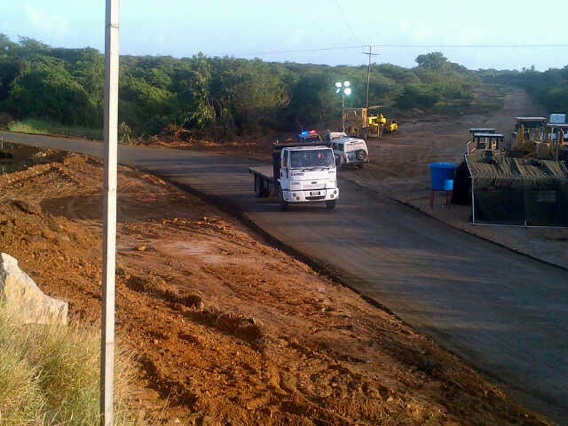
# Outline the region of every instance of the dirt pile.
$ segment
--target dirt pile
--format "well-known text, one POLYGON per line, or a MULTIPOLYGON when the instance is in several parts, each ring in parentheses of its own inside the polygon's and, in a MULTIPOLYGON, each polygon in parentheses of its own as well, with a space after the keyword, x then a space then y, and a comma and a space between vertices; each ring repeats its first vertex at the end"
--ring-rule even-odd
MULTIPOLYGON (((353 292, 315 273, 310 268, 267 244, 237 222, 198 199, 180 191, 157 178, 122 167, 119 172, 117 302, 116 319, 119 345, 131 352, 138 374, 132 391, 140 411, 140 424, 324 425, 487 424, 548 424, 545 420, 514 404, 499 390, 453 356, 388 313, 373 306, 353 292)), ((48 295, 68 301, 71 320, 98 325, 101 313, 101 266, 102 168, 99 162, 76 154, 14 174, 0 176, 0 250, 18 258, 20 265, 48 295)))

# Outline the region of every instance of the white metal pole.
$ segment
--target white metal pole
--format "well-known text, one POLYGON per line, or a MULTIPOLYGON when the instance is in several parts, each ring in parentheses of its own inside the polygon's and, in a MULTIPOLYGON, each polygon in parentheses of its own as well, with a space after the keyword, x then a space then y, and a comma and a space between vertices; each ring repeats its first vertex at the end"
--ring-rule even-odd
POLYGON ((101 350, 101 373, 100 386, 101 394, 100 403, 101 425, 110 426, 114 425, 114 412, 113 408, 115 329, 115 274, 116 252, 116 219, 117 185, 118 105, 119 58, 119 0, 106 0, 105 41, 105 81, 104 96, 105 100, 104 121, 104 195, 103 230, 103 296, 101 350))
POLYGON ((342 131, 344 134, 345 130, 345 118, 344 109, 345 109, 344 105, 344 101, 345 95, 344 90, 345 90, 343 86, 342 88, 342 125, 342 131))

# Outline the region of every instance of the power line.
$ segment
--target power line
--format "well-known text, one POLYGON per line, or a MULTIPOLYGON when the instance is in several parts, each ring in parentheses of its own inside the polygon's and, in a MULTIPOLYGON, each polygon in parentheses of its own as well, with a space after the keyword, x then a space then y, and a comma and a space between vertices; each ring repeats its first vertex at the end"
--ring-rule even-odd
POLYGON ((568 43, 557 43, 553 44, 378 44, 372 45, 373 47, 392 48, 549 48, 568 47, 568 43))
MULTIPOLYGON (((253 55, 258 55, 260 56, 265 55, 282 54, 293 53, 314 52, 351 49, 366 47, 363 45, 353 45, 351 46, 324 47, 322 48, 298 49, 290 50, 271 51, 259 52, 255 52, 241 53, 240 55, 250 56, 253 55)), ((218 56, 216 53, 214 56, 218 56)))
POLYGON ((352 38, 355 40, 357 40, 357 38, 354 33, 338 1, 339 0, 335 0, 335 3, 344 21, 346 26, 351 34, 352 38))
MULTIPOLYGON (((464 48, 491 49, 514 48, 532 49, 551 48, 568 48, 568 43, 558 43, 554 44, 384 44, 362 45, 355 45, 315 48, 305 49, 279 50, 259 52, 255 52, 241 53, 240 55, 250 56, 252 55, 257 56, 295 53, 316 52, 338 50, 369 48, 421 48, 425 49, 432 48, 464 48)), ((227 53, 221 54, 214 54, 214 56, 222 55, 227 53)))

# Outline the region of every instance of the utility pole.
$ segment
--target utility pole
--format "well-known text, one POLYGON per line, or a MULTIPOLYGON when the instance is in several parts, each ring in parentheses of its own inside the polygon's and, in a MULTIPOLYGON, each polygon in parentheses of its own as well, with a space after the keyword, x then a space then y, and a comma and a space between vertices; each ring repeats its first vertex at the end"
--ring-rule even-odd
POLYGON ((366 100, 366 108, 370 107, 369 106, 369 89, 370 83, 371 63, 371 57, 374 56, 378 56, 378 54, 376 54, 372 53, 372 46, 370 45, 368 46, 369 50, 368 52, 362 52, 363 54, 368 55, 368 62, 367 79, 366 100))
POLYGON ((119 0, 106 0, 105 40, 104 133, 104 200, 103 223, 103 293, 101 351, 100 404, 100 426, 114 426, 114 364, 115 342, 115 274, 116 252, 116 220, 117 192, 117 159, 118 143, 117 139, 119 62, 119 0))

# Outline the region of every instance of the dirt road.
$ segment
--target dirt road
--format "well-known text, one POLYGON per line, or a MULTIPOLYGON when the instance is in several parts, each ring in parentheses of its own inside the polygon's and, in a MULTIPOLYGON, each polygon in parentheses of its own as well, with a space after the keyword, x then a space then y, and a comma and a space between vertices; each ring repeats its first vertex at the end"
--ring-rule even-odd
MULTIPOLYGON (((314 275, 306 267, 248 237, 238 225, 195 200, 174 191, 148 175, 138 182, 133 173, 125 171, 122 178, 120 271, 122 326, 133 334, 125 339, 136 348, 143 370, 141 382, 158 393, 142 393, 143 406, 151 413, 160 404, 147 401, 152 394, 158 401, 169 396, 175 408, 167 413, 171 421, 177 417, 190 424, 223 419, 234 424, 405 424, 468 424, 539 423, 534 417, 513 406, 506 398, 456 359, 390 315, 371 306, 352 293, 314 275)), ((352 187, 353 197, 366 197, 363 205, 370 213, 361 214, 356 198, 348 200, 331 217, 326 210, 306 209, 289 213, 277 234, 291 236, 304 249, 318 240, 303 227, 294 237, 289 221, 309 221, 327 232, 340 226, 368 230, 342 238, 335 234, 336 245, 325 252, 357 268, 361 264, 341 250, 352 249, 367 259, 367 269, 381 265, 377 279, 352 280, 349 285, 375 284, 376 298, 390 300, 390 310, 407 309, 411 302, 424 305, 411 308, 426 330, 435 321, 443 325, 436 337, 452 332, 477 333, 463 349, 485 366, 488 354, 472 354, 471 344, 514 337, 524 321, 536 322, 540 293, 520 298, 508 273, 501 277, 483 260, 486 253, 515 274, 529 274, 527 290, 534 289, 533 273, 543 277, 553 274, 500 249, 471 239, 388 201, 352 187), (457 311, 443 303, 470 304, 470 309, 498 315, 480 326, 479 320, 457 320, 457 311), (513 323, 497 306, 523 302, 513 323), (498 287, 512 292, 500 299, 488 292, 498 287), (350 222, 354 214, 366 223, 350 222), (528 319, 520 315, 533 305, 528 319), (371 240, 359 241, 360 235, 371 235, 371 240), (479 302, 471 302, 475 296, 486 296, 479 302), (489 299, 494 307, 481 309, 489 299), (435 295, 426 305, 425 294, 435 295), (378 221, 369 214, 383 213, 378 221), (394 229, 393 217, 401 222, 394 229)), ((98 277, 94 247, 98 242, 94 232, 89 238, 79 237, 81 227, 97 229, 96 207, 99 202, 95 165, 74 159, 65 166, 5 184, 16 191, 5 200, 7 215, 26 213, 13 226, 34 216, 71 234, 70 245, 78 254, 63 253, 64 239, 57 245, 70 270, 88 270, 85 276, 93 280, 98 277), (39 190, 43 188, 39 209, 35 203, 20 205, 11 199, 39 190), (51 185, 42 185, 42 177, 54 175, 51 185)), ((250 201, 250 178, 240 166, 251 162, 193 153, 182 160, 179 152, 160 150, 151 161, 147 152, 127 149, 132 162, 155 168, 181 184, 201 185, 201 190, 216 190, 214 169, 234 170, 222 194, 235 204, 246 197, 250 218, 283 222, 270 205, 250 201)), ((6 246, 21 252, 37 277, 54 292, 72 298, 75 311, 87 319, 95 319, 98 290, 88 279, 76 291, 63 285, 50 284, 44 268, 54 261, 41 247, 44 238, 58 242, 49 231, 28 237, 22 244, 4 239, 6 246)), ((423 170, 414 177, 385 176, 381 192, 414 184, 418 195, 425 179, 423 170)), ((530 331, 530 339, 551 336, 566 342, 562 323, 555 328, 530 331)), ((512 352, 503 358, 497 349, 494 367, 510 369, 519 357, 512 352)), ((566 305, 562 293, 556 294, 552 281, 563 282, 563 273, 546 284, 562 312, 566 305)), ((521 379, 541 381, 537 391, 556 391, 553 381, 543 386, 541 371, 534 376, 521 379)), ((567 364, 553 361, 547 367, 560 369, 567 364)), ((361 273, 355 269, 342 278, 346 280, 361 273)), ((531 361, 538 364, 541 360, 537 354, 531 361)))

